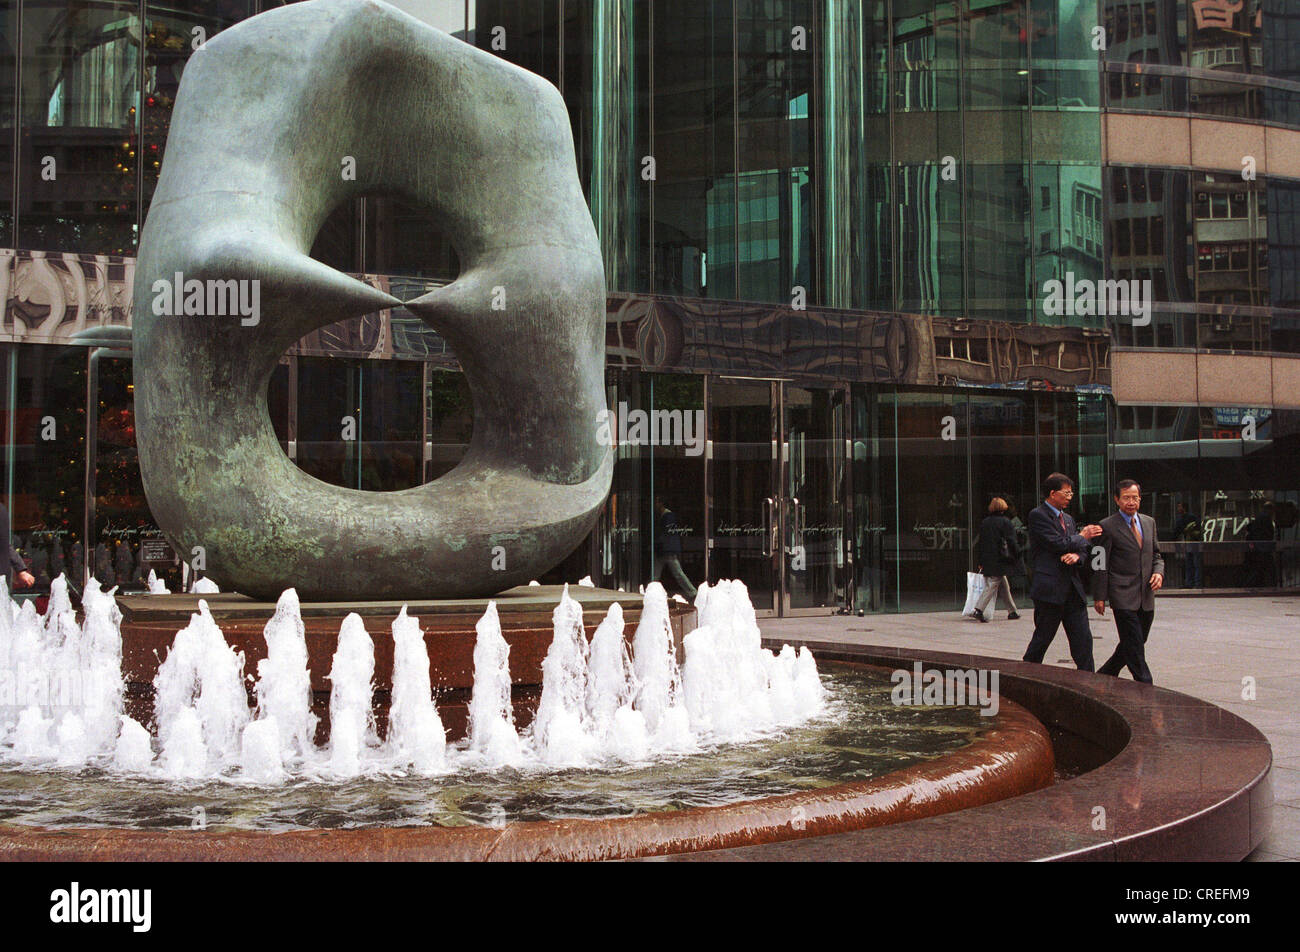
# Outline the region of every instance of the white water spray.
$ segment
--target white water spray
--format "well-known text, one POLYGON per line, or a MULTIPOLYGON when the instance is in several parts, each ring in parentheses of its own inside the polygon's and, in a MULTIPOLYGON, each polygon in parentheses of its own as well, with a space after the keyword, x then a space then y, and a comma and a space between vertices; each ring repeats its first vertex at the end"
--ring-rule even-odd
POLYGON ((314 741, 317 718, 311 711, 312 694, 304 625, 301 617, 299 600, 295 590, 291 588, 282 593, 273 615, 264 628, 268 654, 258 665, 258 679, 255 690, 258 703, 256 720, 275 720, 281 759, 287 763, 308 759, 315 750, 314 741))
POLYGON ((586 762, 594 752, 595 745, 587 731, 585 703, 586 693, 588 643, 586 639, 581 606, 570 597, 566 583, 559 603, 553 612, 553 639, 543 663, 543 689, 537 712, 529 731, 533 750, 544 763, 553 766, 579 766, 586 762))
POLYGON ((285 591, 264 631, 269 655, 258 667, 257 719, 251 721, 242 655, 227 644, 205 601, 176 637, 154 680, 158 739, 122 712, 120 613, 112 596, 93 582, 83 598, 84 621, 78 626, 62 579, 43 618, 28 601, 19 610, 0 585, 0 661, 22 670, 31 690, 0 709, 0 759, 36 768, 102 765, 119 773, 148 774, 183 781, 219 778, 269 785, 300 777, 333 781, 388 770, 429 775, 449 770, 509 766, 526 770, 630 762, 786 729, 820 713, 825 699, 815 662, 808 649, 765 651, 746 589, 739 581, 700 586, 700 627, 684 638, 685 665, 679 667, 667 596, 659 583, 649 584, 629 653, 622 608, 613 604, 588 643, 582 608, 566 589, 553 613, 553 637, 543 665, 542 696, 532 725, 521 734, 514 725, 509 653, 495 602, 478 622, 468 738, 449 747, 433 697, 428 651, 418 622, 404 608, 392 624, 394 663, 387 740, 379 744, 373 712, 374 645, 359 615, 344 619, 329 676, 331 736, 328 754, 316 751, 305 635, 296 593, 285 591), (74 705, 49 697, 48 684, 73 670, 96 673, 74 705))
POLYGON ((514 724, 511 681, 509 667, 509 646, 502 634, 495 601, 490 601, 484 615, 476 624, 477 637, 474 652, 474 678, 469 713, 469 749, 482 754, 492 766, 519 764, 523 754, 519 737, 514 724))
POLYGON ((207 601, 199 600, 199 613, 192 615, 189 624, 178 633, 154 680, 155 694, 154 706, 160 747, 168 763, 175 763, 179 757, 185 766, 173 768, 190 777, 201 744, 204 756, 212 755, 214 770, 218 771, 239 761, 241 735, 250 717, 244 679, 245 655, 231 649, 211 615, 207 601), (180 724, 186 733, 179 745, 172 745, 172 736, 180 724), (197 724, 199 745, 190 735, 197 724))
POLYGON ((362 771, 362 753, 377 745, 373 711, 374 644, 360 616, 350 612, 343 621, 329 676, 331 682, 330 713, 330 770, 338 778, 356 777, 362 771))
POLYGON ((429 658, 418 618, 409 617, 405 604, 391 626, 394 643, 394 663, 387 745, 393 765, 400 769, 409 767, 418 773, 431 774, 444 768, 446 753, 445 732, 432 697, 429 658))

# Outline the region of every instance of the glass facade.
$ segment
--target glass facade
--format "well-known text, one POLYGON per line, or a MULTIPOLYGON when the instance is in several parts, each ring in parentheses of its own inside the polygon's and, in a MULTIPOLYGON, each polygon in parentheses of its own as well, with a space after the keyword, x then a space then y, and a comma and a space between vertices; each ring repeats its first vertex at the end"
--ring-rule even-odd
POLYGON ((1140 482, 1148 512, 1156 518, 1163 549, 1168 541, 1169 584, 1189 588, 1294 587, 1300 584, 1297 508, 1300 498, 1300 411, 1245 407, 1154 406, 1129 405, 1116 407, 1111 451, 1116 471, 1140 482))
POLYGON ((1293 128, 1300 127, 1300 10, 1287 0, 1105 0, 1106 58, 1105 103, 1111 111, 1150 112, 1255 120, 1293 128))
POLYGON ((1300 314, 1296 273, 1300 212, 1300 183, 1263 177, 1246 181, 1240 174, 1148 167, 1110 166, 1107 179, 1108 278, 1151 281, 1155 300, 1151 322, 1144 326, 1120 321, 1115 328, 1115 343, 1130 348, 1197 348, 1210 351, 1300 353, 1300 314))
MULTIPOLYGON (((565 96, 580 176, 607 263, 607 391, 611 412, 677 427, 664 441, 622 433, 610 501, 591 539, 546 578, 636 589, 656 576, 681 595, 706 578, 742 577, 761 612, 954 610, 961 603, 975 535, 991 495, 1003 496, 1019 519, 1038 502, 1042 477, 1058 469, 1078 480, 1077 515, 1105 516, 1115 478, 1138 478, 1178 568, 1170 584, 1295 587, 1296 409, 1118 404, 1110 391, 1110 348, 1300 355, 1300 181, 1281 174, 1107 161, 1105 113, 1166 113, 1300 129, 1300 9, 1284 0, 401 0, 397 6, 483 51, 545 76, 565 96), (1151 281, 1149 325, 1048 305, 1048 282, 1151 281)), ((130 352, 70 345, 77 329, 129 325, 131 262, 166 149, 170 115, 186 64, 205 41, 278 0, 0 0, 0 243, 6 495, 15 539, 43 586, 61 569, 137 588, 153 568, 175 588, 182 579, 160 551, 134 456, 130 352)), ((268 409, 286 455, 317 479, 363 490, 403 490, 447 473, 466 453, 474 407, 445 340, 399 308, 315 332, 286 353, 268 389, 268 409)), ((334 210, 317 235, 312 257, 408 298, 459 275, 455 249, 418 209, 391 195, 369 194, 334 210)))

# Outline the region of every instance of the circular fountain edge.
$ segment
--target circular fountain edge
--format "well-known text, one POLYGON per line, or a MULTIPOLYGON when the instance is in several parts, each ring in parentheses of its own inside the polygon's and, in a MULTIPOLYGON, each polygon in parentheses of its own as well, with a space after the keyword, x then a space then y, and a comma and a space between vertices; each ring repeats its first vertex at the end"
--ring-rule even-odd
POLYGON ((986 804, 1038 790, 1052 783, 1054 764, 1049 732, 1027 709, 1004 699, 1001 708, 971 744, 934 759, 866 780, 757 800, 608 819, 555 820, 514 823, 501 827, 381 827, 342 830, 248 831, 126 830, 95 828, 39 828, 0 823, 0 856, 7 860, 106 861, 331 861, 354 860, 425 861, 565 861, 627 859, 780 842, 904 822, 986 804))
POLYGON ((782 639, 814 651, 820 661, 846 661, 903 669, 919 661, 926 668, 973 668, 999 671, 1001 697, 1022 704, 1050 730, 1058 765, 1076 776, 1024 796, 905 823, 800 840, 668 856, 679 861, 1121 861, 1238 861, 1249 855, 1269 833, 1274 800, 1271 780, 1272 750, 1265 736, 1246 720, 1219 706, 1179 692, 1093 673, 986 656, 893 647, 782 639))

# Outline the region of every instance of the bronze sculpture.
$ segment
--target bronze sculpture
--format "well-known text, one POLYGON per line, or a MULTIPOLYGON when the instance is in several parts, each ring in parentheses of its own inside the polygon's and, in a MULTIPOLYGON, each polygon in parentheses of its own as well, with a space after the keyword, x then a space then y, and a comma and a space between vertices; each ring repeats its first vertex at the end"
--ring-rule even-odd
POLYGON ((142 476, 152 513, 183 558, 199 557, 222 588, 271 599, 292 585, 304 600, 432 598, 491 594, 532 579, 564 558, 589 531, 610 489, 611 451, 598 440, 596 418, 603 405, 605 279, 597 239, 578 181, 568 115, 558 91, 544 80, 373 0, 311 0, 266 12, 222 32, 190 57, 179 89, 161 175, 140 242, 133 315, 137 438, 142 476), (278 445, 266 407, 266 383, 287 347, 316 328, 402 302, 307 256, 315 235, 333 208, 359 194, 398 195, 425 208, 454 246, 462 266, 458 280, 406 304, 447 338, 462 364, 474 403, 474 430, 467 454, 455 470, 426 485, 386 494, 328 486, 297 468, 278 445))

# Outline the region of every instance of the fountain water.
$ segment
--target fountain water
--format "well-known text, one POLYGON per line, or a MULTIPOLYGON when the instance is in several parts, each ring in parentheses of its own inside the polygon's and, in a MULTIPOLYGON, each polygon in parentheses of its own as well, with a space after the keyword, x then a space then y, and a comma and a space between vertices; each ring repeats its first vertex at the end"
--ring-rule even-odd
POLYGON ((311 712, 312 696, 305 633, 297 592, 290 588, 282 594, 263 632, 269 653, 258 665, 256 692, 258 700, 258 721, 269 720, 275 723, 281 761, 287 762, 305 760, 313 750, 313 740, 317 719, 311 712))
POLYGON ((284 591, 263 631, 268 653, 257 667, 256 708, 250 711, 244 655, 230 648, 205 599, 176 636, 154 679, 156 736, 123 712, 121 616, 113 597, 92 581, 83 598, 84 621, 78 626, 63 577, 56 582, 44 617, 27 602, 20 611, 0 586, 0 660, 25 688, 18 702, 0 706, 0 761, 73 769, 88 766, 176 781, 220 780, 273 785, 295 777, 334 782, 370 774, 419 775, 509 767, 526 770, 630 764, 696 751, 705 745, 753 738, 806 721, 823 709, 822 687, 812 656, 786 647, 777 655, 763 648, 744 585, 734 581, 700 588, 701 623, 684 641, 685 665, 679 667, 666 594, 657 582, 648 587, 630 650, 622 607, 613 603, 588 642, 581 606, 565 588, 552 614, 552 639, 543 664, 542 692, 533 721, 522 733, 515 727, 509 651, 494 601, 477 623, 468 737, 450 746, 434 699, 429 654, 419 621, 403 607, 391 627, 394 647, 391 696, 385 740, 380 742, 374 712, 375 646, 358 614, 344 618, 332 662, 328 746, 317 748, 305 632, 296 592, 284 591), (85 681, 75 705, 40 690, 61 677, 85 681))
POLYGON ((474 680, 469 712, 469 749, 482 754, 490 766, 514 765, 521 761, 523 753, 513 716, 512 689, 509 667, 509 647, 502 634, 496 603, 489 602, 487 609, 476 625, 477 638, 473 656, 474 680))
POLYGON ((175 776, 201 776, 207 773, 197 762, 201 756, 205 767, 209 758, 216 773, 235 764, 239 757, 241 739, 250 717, 244 679, 244 655, 233 651, 227 644, 204 599, 199 601, 199 612, 191 617, 190 623, 178 633, 155 678, 155 718, 165 771, 175 776))
POLYGON ((392 680, 392 702, 389 716, 388 747, 394 766, 401 768, 409 766, 418 773, 431 774, 441 769, 445 762, 445 732, 432 697, 429 657, 418 619, 409 616, 404 605, 391 627, 394 644, 394 664, 392 680))
POLYGON ((40 617, 30 601, 20 609, 9 599, 6 586, 0 581, 0 668, 4 682, 0 697, 0 739, 12 732, 13 755, 25 760, 56 760, 61 767, 80 767, 113 746, 118 732, 118 717, 122 709, 120 614, 111 595, 102 592, 93 579, 83 598, 84 623, 78 626, 65 579, 62 575, 52 585, 46 614, 40 617))
POLYGON ((351 613, 344 618, 329 677, 332 684, 330 702, 330 768, 334 775, 342 779, 353 777, 361 772, 362 753, 378 746, 373 711, 374 644, 359 614, 351 613))

